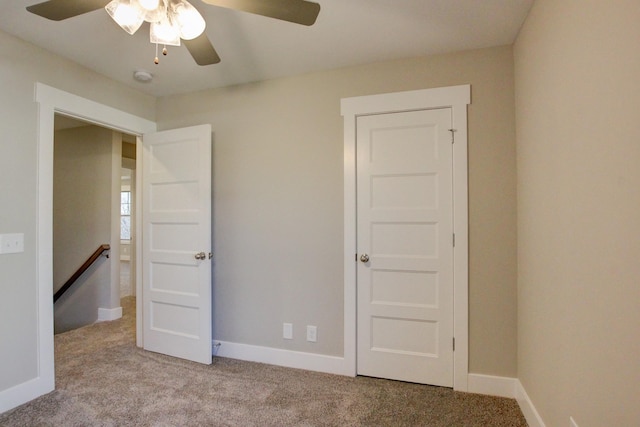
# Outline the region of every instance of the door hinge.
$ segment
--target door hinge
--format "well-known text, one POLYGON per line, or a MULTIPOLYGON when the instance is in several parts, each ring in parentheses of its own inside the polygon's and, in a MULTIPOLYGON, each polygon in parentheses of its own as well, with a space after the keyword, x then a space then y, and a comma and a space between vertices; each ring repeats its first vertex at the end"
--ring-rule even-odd
POLYGON ((357 254, 356 252, 354 259, 355 259, 355 263, 356 262, 358 261, 357 254))
POLYGON ((452 346, 454 352, 455 350, 455 337, 453 337, 452 340, 452 346))
POLYGON ((449 129, 447 130, 451 132, 451 142, 452 144, 455 143, 455 139, 454 135, 457 130, 452 128, 453 129, 449 129))
POLYGON ((453 247, 455 247, 456 241, 456 237, 454 232, 452 237, 453 247))

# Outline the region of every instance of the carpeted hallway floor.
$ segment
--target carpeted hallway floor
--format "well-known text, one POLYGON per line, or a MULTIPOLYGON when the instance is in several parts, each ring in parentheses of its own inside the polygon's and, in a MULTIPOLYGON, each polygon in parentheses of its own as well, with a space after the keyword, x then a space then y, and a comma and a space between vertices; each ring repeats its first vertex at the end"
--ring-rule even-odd
POLYGON ((135 345, 135 306, 133 296, 123 299, 124 316, 120 320, 97 324, 55 336, 56 364, 56 391, 1 415, 0 426, 310 426, 527 426, 515 400, 455 392, 449 389, 361 377, 351 378, 220 358, 215 358, 210 367, 140 350, 135 345))

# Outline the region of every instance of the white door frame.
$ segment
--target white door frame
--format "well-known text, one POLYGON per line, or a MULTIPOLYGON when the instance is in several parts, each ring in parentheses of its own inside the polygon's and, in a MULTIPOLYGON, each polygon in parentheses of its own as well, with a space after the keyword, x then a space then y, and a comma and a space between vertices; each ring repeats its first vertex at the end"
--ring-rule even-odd
MULTIPOLYGON (((54 354, 53 323, 53 272, 53 232, 52 228, 53 208, 53 189, 54 115, 58 113, 111 129, 139 136, 145 133, 156 131, 156 123, 151 121, 37 82, 35 86, 35 100, 38 104, 37 171, 37 229, 36 246, 37 268, 36 272, 37 290, 36 294, 38 311, 37 335, 37 349, 38 376, 29 382, 14 395, 16 406, 55 389, 54 354)), ((137 166, 136 174, 142 169, 137 166)))
POLYGON ((355 257, 356 251, 356 120, 358 116, 394 112, 441 108, 451 108, 455 142, 453 146, 453 223, 455 235, 454 260, 454 332, 455 340, 454 365, 454 390, 468 391, 468 213, 467 106, 470 102, 470 85, 455 86, 341 99, 341 112, 344 119, 344 358, 351 375, 355 376, 357 372, 356 346, 357 332, 356 307, 357 303, 356 262, 355 257))

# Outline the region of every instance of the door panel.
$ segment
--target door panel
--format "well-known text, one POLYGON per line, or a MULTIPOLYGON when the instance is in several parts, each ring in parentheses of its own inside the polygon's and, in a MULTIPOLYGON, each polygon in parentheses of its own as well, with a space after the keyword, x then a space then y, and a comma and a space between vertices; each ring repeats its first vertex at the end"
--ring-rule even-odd
POLYGON ((452 174, 451 109, 437 109, 357 117, 357 215, 358 257, 367 253, 368 262, 358 261, 357 274, 357 307, 358 317, 357 358, 358 374, 452 387, 453 383, 453 271, 452 174))
POLYGON ((208 258, 196 260, 196 254, 211 251, 211 127, 206 125, 144 135, 143 144, 143 341, 144 349, 207 364, 212 362, 211 341, 211 262, 208 258))

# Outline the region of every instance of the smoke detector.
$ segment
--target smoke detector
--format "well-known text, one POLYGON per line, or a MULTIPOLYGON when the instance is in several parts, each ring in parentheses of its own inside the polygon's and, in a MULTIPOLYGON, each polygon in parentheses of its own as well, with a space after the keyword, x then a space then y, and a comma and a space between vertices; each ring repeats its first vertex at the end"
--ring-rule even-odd
POLYGON ((135 70, 133 74, 134 79, 139 82, 144 83, 148 83, 152 81, 153 77, 153 76, 150 72, 143 70, 135 70))

